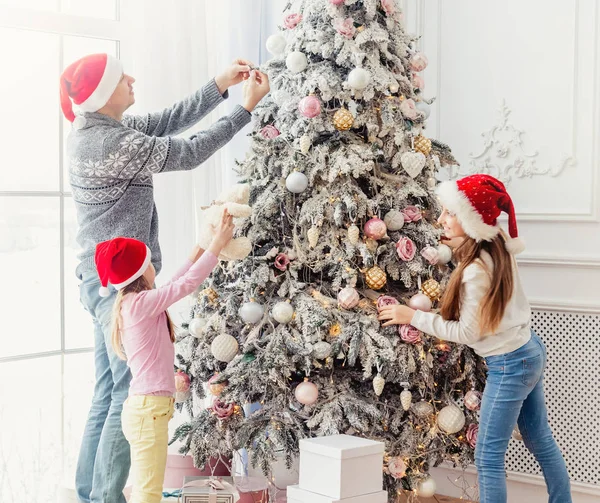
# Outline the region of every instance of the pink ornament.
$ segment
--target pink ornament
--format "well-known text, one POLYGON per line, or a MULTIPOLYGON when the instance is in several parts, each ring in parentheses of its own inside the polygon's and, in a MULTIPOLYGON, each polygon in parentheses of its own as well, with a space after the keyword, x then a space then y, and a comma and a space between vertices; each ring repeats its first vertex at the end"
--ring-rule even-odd
POLYGON ((175 387, 177 392, 187 392, 190 388, 191 379, 186 373, 179 369, 175 374, 175 387))
POLYGON ((318 399, 319 392, 317 386, 313 383, 308 381, 306 378, 303 383, 301 383, 296 387, 295 392, 295 396, 298 401, 299 402, 305 405, 311 405, 315 403, 318 399))
POLYGON ((313 95, 309 95, 304 98, 300 101, 298 106, 300 113, 304 116, 308 118, 312 118, 316 117, 320 114, 321 110, 321 104, 318 98, 313 95))
POLYGON ((422 220, 422 215, 421 211, 418 207, 410 205, 406 207, 401 211, 404 217, 405 223, 416 222, 422 220))
POLYGON ((398 300, 393 297, 384 295, 381 295, 377 300, 377 307, 380 309, 385 306, 392 305, 397 305, 399 304, 398 300))
POLYGON ((432 307, 432 302, 429 297, 422 293, 418 293, 409 300, 408 305, 410 308, 424 312, 429 312, 432 307))
POLYGON ((345 309, 352 309, 357 306, 360 300, 359 295, 355 288, 350 287, 346 287, 339 292, 337 297, 339 306, 345 309))
POLYGON ((477 447, 476 446, 478 434, 478 426, 476 423, 472 423, 467 427, 466 434, 466 439, 469 445, 473 448, 477 447))
POLYGON ((409 238, 403 235, 396 244, 396 250, 398 255, 401 260, 405 261, 409 261, 413 259, 416 252, 416 247, 413 241, 409 238))
POLYGON ((374 217, 376 218, 372 218, 366 222, 364 228, 364 232, 367 237, 372 239, 377 240, 381 239, 386 236, 387 232, 387 227, 384 221, 379 218, 374 217))
POLYGON ((481 403, 482 394, 478 391, 474 390, 469 390, 465 395, 464 400, 464 404, 467 409, 473 411, 479 410, 481 403))
POLYGON ((411 325, 399 325, 398 331, 400 335, 402 340, 407 343, 413 344, 417 344, 421 342, 421 332, 416 328, 411 325))
POLYGON ((406 470, 407 468, 405 462, 399 457, 392 457, 388 462, 388 470, 390 474, 396 479, 403 478, 406 474, 406 470))
POLYGON ((413 99, 405 99, 400 105, 400 110, 404 117, 408 119, 417 119, 419 112, 413 99))
POLYGON ((288 29, 292 29, 296 27, 301 21, 302 19, 302 15, 297 13, 287 15, 284 19, 284 26, 288 29))
POLYGON ((284 253, 279 253, 275 259, 274 266, 278 269, 282 271, 286 271, 290 261, 289 257, 284 253))
POLYGON ((410 65, 412 70, 417 72, 421 72, 427 67, 428 63, 428 59, 423 53, 417 52, 411 56, 410 61, 410 65))
POLYGON ((437 248, 430 246, 428 246, 421 251, 421 254, 429 264, 434 265, 438 264, 439 258, 439 254, 437 248))
POLYGON ((233 414, 234 410, 234 404, 228 404, 215 397, 212 405, 212 409, 216 415, 220 419, 225 419, 229 417, 233 414))
POLYGON ((343 4, 345 0, 329 0, 332 5, 334 5, 338 6, 343 4))
POLYGON ((413 74, 412 79, 413 86, 421 91, 424 90, 424 78, 417 74, 413 74))
POLYGON ((278 129, 271 125, 266 125, 268 126, 263 127, 260 132, 261 136, 266 139, 271 139, 275 138, 280 135, 280 133, 278 129))
POLYGON ((354 21, 352 17, 345 19, 340 18, 336 18, 333 22, 333 26, 339 34, 349 39, 353 38, 356 32, 356 29, 354 25, 354 21))
POLYGON ((394 14, 396 10, 396 1, 394 0, 381 0, 381 4, 382 8, 388 16, 394 14))
POLYGON ((208 386, 210 393, 214 396, 219 396, 223 391, 227 385, 227 381, 219 382, 215 382, 220 378, 219 374, 215 374, 210 378, 208 382, 208 386))

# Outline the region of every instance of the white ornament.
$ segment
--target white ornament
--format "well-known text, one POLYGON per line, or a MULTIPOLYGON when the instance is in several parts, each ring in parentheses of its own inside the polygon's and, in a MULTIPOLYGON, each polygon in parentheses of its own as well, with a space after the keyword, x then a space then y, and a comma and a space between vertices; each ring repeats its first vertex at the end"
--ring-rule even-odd
POLYGON ((228 334, 221 334, 213 340, 211 347, 211 352, 216 359, 222 362, 228 363, 234 359, 237 354, 239 346, 237 340, 232 336, 228 334))
POLYGON ((371 74, 366 70, 362 68, 356 68, 352 70, 348 76, 348 82, 351 88, 357 90, 362 90, 367 87, 371 80, 371 74))
POLYGON ((429 117, 431 113, 431 109, 430 105, 423 101, 418 101, 416 104, 416 108, 424 115, 425 119, 429 118, 429 117))
POLYGON ((294 309, 292 305, 286 302, 278 302, 273 306, 272 311, 272 315, 275 320, 279 323, 286 324, 292 321, 294 314, 294 309))
POLYGON ((300 150, 302 154, 306 154, 309 152, 311 145, 311 137, 305 134, 299 139, 300 150))
POLYGON ((354 224, 352 224, 348 229, 348 239, 351 244, 354 245, 358 244, 360 236, 360 231, 358 227, 354 224))
POLYGON ((286 179, 286 187, 290 192, 298 194, 303 192, 308 186, 308 178, 302 173, 296 171, 289 174, 286 179))
POLYGON ((302 72, 306 69, 308 65, 308 61, 306 56, 304 53, 297 51, 289 53, 286 59, 286 66, 291 72, 296 74, 302 72))
POLYGON ((449 246, 444 244, 441 244, 437 246, 438 256, 438 263, 442 264, 446 264, 449 263, 452 259, 452 250, 449 246))
POLYGON ((408 390, 406 389, 401 392, 400 397, 401 404, 404 411, 408 411, 410 409, 412 402, 412 393, 408 390))
POLYGON ((343 308, 348 310, 352 309, 357 306, 360 300, 360 297, 356 289, 351 287, 345 287, 339 292, 337 297, 339 306, 343 308))
POLYGON ((188 329, 191 335, 198 338, 202 336, 203 330, 207 323, 205 319, 196 317, 190 321, 188 329))
POLYGON ((382 394, 385 384, 385 379, 378 373, 374 379, 373 380, 373 388, 375 392, 376 395, 379 396, 382 394))
POLYGON ((276 56, 283 54, 284 51, 287 44, 285 37, 281 34, 274 34, 269 36, 266 42, 266 47, 268 51, 272 54, 276 56))
POLYGON ((426 162, 426 158, 424 154, 420 152, 405 152, 401 157, 401 163, 406 172, 413 178, 416 178, 421 172, 425 166, 426 162))
POLYGON ((314 248, 317 246, 320 234, 320 230, 317 226, 312 226, 307 232, 307 237, 309 242, 310 248, 314 248))
POLYGON ((301 383, 296 387, 295 392, 295 396, 298 401, 299 402, 305 405, 311 405, 315 403, 318 399, 319 394, 317 386, 313 383, 305 379, 303 383, 301 383))
POLYGON ((260 304, 256 302, 252 301, 251 302, 247 302, 242 305, 238 313, 244 322, 248 324, 255 324, 259 322, 263 317, 264 313, 264 307, 260 304))
POLYGON ((417 489, 417 493, 419 497, 423 497, 428 498, 433 497, 435 494, 437 489, 437 485, 435 481, 432 477, 428 477, 428 478, 419 483, 417 489))
POLYGON ((331 345, 324 341, 322 341, 315 344, 313 348, 313 354, 315 358, 321 360, 326 358, 330 356, 332 351, 331 345))
POLYGON ((417 417, 422 418, 426 418, 432 414, 434 409, 432 405, 428 401, 422 400, 412 406, 414 412, 417 417))
POLYGON ((465 426, 465 417, 463 412, 456 405, 448 405, 440 410, 437 419, 437 424, 441 430, 449 434, 453 434, 458 432, 465 426))
POLYGON ((400 230, 404 226, 405 220, 403 215, 401 211, 395 210, 390 210, 384 217, 384 221, 387 227, 391 231, 396 231, 400 230))

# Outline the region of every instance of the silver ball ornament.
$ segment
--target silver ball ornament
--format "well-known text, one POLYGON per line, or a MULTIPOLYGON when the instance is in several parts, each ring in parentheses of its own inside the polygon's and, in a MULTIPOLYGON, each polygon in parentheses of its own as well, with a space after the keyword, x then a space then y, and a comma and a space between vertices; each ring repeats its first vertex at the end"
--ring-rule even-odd
POLYGON ((188 329, 191 335, 197 338, 202 336, 203 330, 207 323, 205 319, 198 317, 196 317, 190 321, 188 329))
POLYGON ((306 55, 298 50, 293 52, 289 53, 286 59, 286 66, 292 73, 297 74, 302 72, 306 69, 308 65, 308 61, 306 55))
POLYGON ((294 307, 290 304, 286 302, 278 302, 273 306, 272 311, 272 316, 277 322, 282 324, 286 324, 292 321, 294 314, 294 307))
POLYGON ((263 317, 264 313, 264 307, 260 304, 256 302, 252 301, 251 302, 247 302, 242 305, 238 312, 243 321, 247 324, 255 324, 259 322, 263 317))
POLYGON ((291 192, 297 194, 304 192, 308 186, 308 178, 303 173, 297 172, 292 172, 287 176, 286 181, 286 188, 291 192))
POLYGON ((280 34, 274 34, 269 36, 266 42, 266 47, 269 52, 276 56, 282 55, 285 50, 287 44, 286 40, 284 36, 280 34))

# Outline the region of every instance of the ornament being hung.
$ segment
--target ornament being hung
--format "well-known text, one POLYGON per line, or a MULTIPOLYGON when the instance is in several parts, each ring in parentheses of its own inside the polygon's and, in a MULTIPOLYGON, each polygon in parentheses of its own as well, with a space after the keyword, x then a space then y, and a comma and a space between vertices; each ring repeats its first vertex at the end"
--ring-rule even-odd
POLYGON ((426 164, 426 158, 424 154, 420 152, 405 152, 401 157, 401 162, 402 166, 409 176, 414 179, 421 173, 426 164))
POLYGON ((302 115, 307 118, 314 118, 321 114, 321 102, 315 95, 310 95, 305 97, 299 102, 298 107, 299 110, 302 115))
POLYGON ((417 417, 424 419, 430 416, 433 412, 433 407, 428 401, 422 400, 412 406, 413 411, 417 417))
POLYGON ((274 34, 269 36, 266 42, 266 47, 268 51, 275 56, 278 56, 284 53, 287 44, 286 40, 284 36, 280 34, 274 34))
POLYGON ((317 246, 320 234, 320 228, 314 225, 307 231, 307 236, 309 243, 309 245, 311 249, 316 247, 317 246))
POLYGON ((295 171, 287 175, 286 182, 286 188, 291 192, 297 194, 304 192, 308 186, 308 178, 302 173, 295 171))
POLYGON ((260 304, 254 301, 250 301, 243 304, 239 310, 238 313, 242 319, 246 324, 255 324, 259 322, 263 317, 264 313, 264 307, 260 304))
POLYGON ((398 457, 391 457, 388 462, 388 470, 391 476, 395 478, 395 479, 399 479, 403 478, 406 474, 406 465, 402 458, 398 457))
POLYGON ((379 290, 385 286, 387 282, 386 274, 379 266, 375 265, 366 271, 365 275, 365 279, 367 287, 374 290, 379 290))
POLYGON ((360 237, 360 231, 358 227, 354 224, 353 224, 349 226, 348 231, 348 239, 350 243, 354 246, 358 244, 360 237))
POLYGON ((432 143, 430 139, 425 137, 419 134, 414 140, 414 147, 416 151, 421 152, 424 156, 428 156, 430 154, 432 147, 432 143))
POLYGON ((395 210, 389 210, 384 217, 384 222, 388 230, 393 231, 399 231, 404 226, 405 220, 403 215, 401 211, 395 210))
POLYGON ((286 302, 278 302, 273 306, 272 311, 272 316, 278 323, 283 324, 287 324, 291 322, 293 318, 294 314, 294 307, 290 303, 286 302))
POLYGON ((298 385, 295 390, 295 396, 296 400, 302 404, 307 405, 312 405, 317 402, 319 394, 317 386, 306 378, 305 378, 303 382, 298 385))
POLYGON ((348 310, 352 309, 357 306, 360 300, 360 297, 356 289, 351 287, 346 287, 339 292, 337 297, 339 306, 344 309, 348 310))
POLYGON ((227 381, 220 382, 216 382, 220 377, 218 373, 212 376, 208 381, 207 386, 209 391, 211 395, 215 396, 219 396, 227 386, 227 381))
POLYGON ((441 430, 449 434, 454 434, 460 431, 465 426, 465 417, 463 412, 456 405, 450 404, 439 411, 437 419, 437 424, 441 430))
POLYGON ((409 390, 405 388, 400 394, 400 399, 402 407, 404 411, 408 411, 410 409, 412 402, 412 394, 409 390))
POLYGON ((437 261, 441 264, 448 264, 452 259, 452 249, 447 245, 443 244, 439 244, 437 248, 439 261, 437 261))
POLYGON ((188 329, 191 335, 197 338, 201 337, 203 334, 203 330, 207 323, 206 320, 197 316, 190 321, 188 329))
POLYGON ((306 69, 308 65, 308 61, 306 55, 298 50, 293 52, 289 53, 286 59, 286 66, 292 73, 297 74, 302 72, 306 69))
POLYGON ((311 145, 311 139, 309 135, 305 134, 300 138, 299 142, 300 150, 302 154, 306 154, 309 152, 311 145))
POLYGON ((432 308, 432 304, 431 299, 424 294, 420 293, 415 295, 409 300, 408 305, 412 309, 421 311, 425 312, 429 312, 432 308))
POLYGON ((376 395, 379 396, 382 394, 385 384, 385 379, 380 375, 382 374, 378 373, 373 380, 373 388, 376 395))
POLYGON ((371 80, 371 76, 370 72, 362 68, 356 68, 352 70, 348 76, 348 82, 351 88, 355 90, 362 90, 366 88, 369 84, 371 80))
POLYGON ((217 336, 211 343, 211 352, 218 361, 228 363, 234 359, 237 354, 239 346, 237 340, 231 335, 223 333, 217 336))
POLYGON ((370 238, 374 240, 379 240, 387 236, 387 227, 384 221, 379 218, 374 217, 370 219, 365 223, 364 230, 365 235, 370 238))
POLYGON ((435 279, 431 278, 422 284, 421 291, 432 301, 436 301, 440 299, 441 295, 441 287, 439 283, 435 279))
POLYGON ((476 390, 470 390, 465 394, 464 399, 464 404, 467 409, 473 411, 479 410, 481 403, 482 394, 476 390))
POLYGON ((342 131, 346 131, 350 130, 354 122, 354 118, 352 114, 349 110, 345 108, 341 108, 334 114, 333 119, 333 123, 337 130, 342 131))
POLYGON ((425 498, 432 498, 435 494, 437 489, 437 485, 435 481, 432 477, 427 477, 426 479, 420 482, 417 487, 417 496, 425 498))

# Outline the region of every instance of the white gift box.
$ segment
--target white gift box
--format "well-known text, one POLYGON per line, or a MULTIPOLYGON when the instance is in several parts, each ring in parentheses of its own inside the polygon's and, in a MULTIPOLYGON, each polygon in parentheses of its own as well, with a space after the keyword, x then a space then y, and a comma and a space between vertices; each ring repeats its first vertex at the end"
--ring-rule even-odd
POLYGON ((181 499, 182 503, 234 503, 239 500, 239 495, 233 484, 233 479, 230 477, 221 477, 215 480, 215 485, 222 488, 217 490, 209 486, 210 477, 194 477, 186 476, 184 479, 184 484, 181 495, 181 499))
POLYGON ((375 493, 367 494, 360 496, 342 499, 335 499, 300 489, 299 486, 289 486, 287 489, 287 503, 387 503, 387 492, 382 490, 375 493))
POLYGON ((300 455, 299 486, 302 490, 329 497, 334 500, 341 500, 380 492, 383 487, 383 465, 384 443, 347 435, 336 435, 332 436, 300 440, 300 455))

